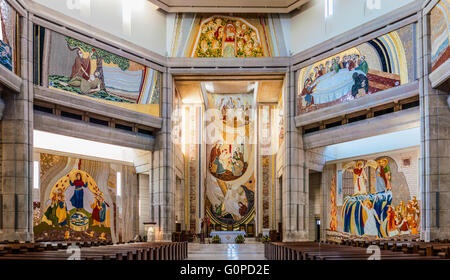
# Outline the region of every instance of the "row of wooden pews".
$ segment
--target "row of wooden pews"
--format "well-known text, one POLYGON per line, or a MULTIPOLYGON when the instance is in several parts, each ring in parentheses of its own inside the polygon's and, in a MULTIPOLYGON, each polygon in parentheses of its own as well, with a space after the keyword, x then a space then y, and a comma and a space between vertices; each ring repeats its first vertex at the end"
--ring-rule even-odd
POLYGON ((288 243, 274 242, 265 244, 265 257, 269 260, 366 260, 370 259, 393 260, 427 260, 449 258, 449 250, 450 244, 438 243, 434 244, 411 241, 362 241, 348 240, 340 243, 332 242, 296 242, 288 243), (379 252, 376 248, 380 248, 379 252), (379 253, 379 256, 374 255, 379 253))
POLYGON ((362 247, 366 248, 371 245, 375 245, 379 247, 383 250, 390 250, 394 252, 402 252, 406 254, 417 254, 428 257, 435 256, 443 258, 450 258, 450 242, 448 239, 442 240, 435 240, 431 242, 426 242, 418 240, 414 241, 404 239, 406 240, 375 240, 371 241, 365 240, 342 240, 340 244, 348 246, 358 247, 362 247))
POLYGON ((188 248, 187 242, 135 242, 115 244, 103 242, 50 242, 28 243, 6 243, 0 244, 0 260, 182 260, 187 258, 188 248))

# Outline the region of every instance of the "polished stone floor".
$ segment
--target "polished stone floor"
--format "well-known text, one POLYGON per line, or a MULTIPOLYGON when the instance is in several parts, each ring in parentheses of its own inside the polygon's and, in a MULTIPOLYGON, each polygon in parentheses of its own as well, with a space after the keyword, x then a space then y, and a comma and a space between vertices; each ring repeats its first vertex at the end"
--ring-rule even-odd
POLYGON ((264 245, 261 243, 237 244, 210 244, 188 243, 188 260, 264 260, 264 245))

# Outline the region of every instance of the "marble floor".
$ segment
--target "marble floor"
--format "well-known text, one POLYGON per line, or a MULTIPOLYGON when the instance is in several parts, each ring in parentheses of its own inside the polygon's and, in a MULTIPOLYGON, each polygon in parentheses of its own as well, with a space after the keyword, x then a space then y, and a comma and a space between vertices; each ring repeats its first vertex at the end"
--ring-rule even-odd
POLYGON ((264 260, 264 245, 261 243, 239 244, 210 244, 188 243, 188 260, 264 260))

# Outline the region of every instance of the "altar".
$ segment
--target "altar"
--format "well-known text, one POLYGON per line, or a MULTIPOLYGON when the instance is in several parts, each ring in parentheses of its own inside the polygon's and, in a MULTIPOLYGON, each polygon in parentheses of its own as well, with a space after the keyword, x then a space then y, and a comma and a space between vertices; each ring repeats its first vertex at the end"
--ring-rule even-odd
POLYGON ((221 243, 235 243, 235 238, 240 235, 245 236, 245 231, 212 231, 210 234, 211 237, 218 236, 220 237, 221 243))

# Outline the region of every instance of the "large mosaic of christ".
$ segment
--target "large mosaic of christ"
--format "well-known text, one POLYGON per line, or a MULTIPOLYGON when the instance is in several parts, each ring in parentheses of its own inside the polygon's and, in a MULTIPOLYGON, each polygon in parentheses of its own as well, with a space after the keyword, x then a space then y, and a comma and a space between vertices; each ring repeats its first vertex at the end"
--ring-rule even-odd
POLYGON ((202 21, 200 25, 197 37, 192 52, 192 57, 260 57, 265 56, 260 37, 259 30, 244 19, 231 17, 213 16, 202 21))

